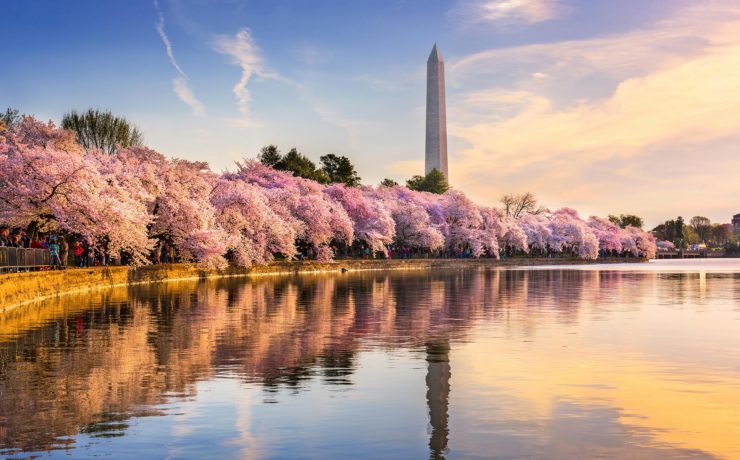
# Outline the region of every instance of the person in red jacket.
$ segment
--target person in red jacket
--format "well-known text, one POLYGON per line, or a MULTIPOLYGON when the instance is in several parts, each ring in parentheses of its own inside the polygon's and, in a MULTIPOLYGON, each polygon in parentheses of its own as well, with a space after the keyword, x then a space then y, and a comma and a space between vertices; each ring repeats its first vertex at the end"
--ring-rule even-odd
POLYGON ((73 249, 73 253, 75 257, 75 266, 80 268, 83 267, 83 258, 84 248, 81 244, 80 241, 76 241, 73 249))

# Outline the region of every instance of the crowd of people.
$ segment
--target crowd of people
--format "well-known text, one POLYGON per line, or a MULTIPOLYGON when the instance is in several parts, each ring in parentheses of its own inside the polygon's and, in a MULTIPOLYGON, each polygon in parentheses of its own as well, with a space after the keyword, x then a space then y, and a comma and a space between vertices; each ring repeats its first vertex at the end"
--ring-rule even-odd
POLYGON ((68 267, 74 267, 78 268, 109 265, 109 261, 106 251, 102 248, 97 248, 78 239, 72 239, 56 234, 35 234, 31 236, 24 230, 20 229, 0 228, 0 247, 48 250, 49 258, 49 267, 53 269, 64 269, 68 267))
MULTIPOLYGON (((49 259, 48 268, 53 269, 80 268, 125 264, 126 260, 120 260, 110 257, 105 244, 94 245, 86 243, 82 239, 55 233, 37 233, 32 236, 26 231, 22 229, 13 229, 6 227, 0 227, 0 248, 40 249, 48 251, 49 259)), ((159 242, 153 249, 150 262, 154 264, 171 263, 179 261, 176 248, 173 244, 165 242, 159 242)))

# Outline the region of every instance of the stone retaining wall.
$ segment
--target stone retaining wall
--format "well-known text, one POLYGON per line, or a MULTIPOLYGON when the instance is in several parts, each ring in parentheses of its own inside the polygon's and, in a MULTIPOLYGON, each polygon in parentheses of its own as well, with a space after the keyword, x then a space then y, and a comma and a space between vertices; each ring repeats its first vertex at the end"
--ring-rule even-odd
POLYGON ((20 305, 60 295, 125 285, 217 277, 226 277, 349 271, 370 270, 424 269, 448 267, 488 267, 565 264, 641 262, 641 259, 609 259, 594 261, 558 258, 552 259, 524 258, 515 258, 505 260, 483 259, 422 259, 400 260, 342 260, 322 263, 310 261, 300 262, 275 262, 267 265, 244 269, 235 267, 218 271, 201 269, 192 264, 166 264, 142 267, 134 269, 129 267, 99 267, 58 271, 44 271, 25 273, 0 274, 0 313, 20 305))

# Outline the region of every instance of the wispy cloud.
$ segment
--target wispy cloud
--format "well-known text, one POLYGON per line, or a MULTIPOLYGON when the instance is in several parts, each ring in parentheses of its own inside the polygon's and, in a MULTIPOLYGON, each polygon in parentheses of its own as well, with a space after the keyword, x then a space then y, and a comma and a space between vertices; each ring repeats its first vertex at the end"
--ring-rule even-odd
POLYGON ((201 102, 195 98, 187 82, 186 78, 181 76, 172 80, 173 88, 177 96, 190 107, 194 115, 199 116, 205 115, 205 108, 201 102))
POLYGON ((158 21, 156 25, 156 29, 164 45, 166 53, 171 63, 179 75, 172 80, 173 89, 175 93, 185 104, 189 106, 194 116, 202 116, 206 113, 204 105, 194 96, 193 92, 188 83, 188 76, 182 69, 177 62, 174 56, 173 49, 169 38, 165 32, 164 25, 164 16, 160 8, 158 1, 154 0, 154 6, 158 14, 158 21))
POLYGON ((457 11, 470 22, 485 22, 505 25, 510 24, 526 24, 544 22, 558 18, 568 11, 568 7, 560 0, 473 0, 461 2, 457 11))
POLYGON ((251 122, 250 109, 251 95, 247 86, 253 75, 262 78, 277 78, 277 74, 269 70, 265 65, 260 53, 259 49, 247 28, 243 28, 233 36, 220 35, 214 38, 213 43, 214 50, 230 57, 232 62, 240 67, 242 71, 241 77, 232 90, 237 100, 237 106, 242 118, 236 122, 241 126, 249 126, 251 122))

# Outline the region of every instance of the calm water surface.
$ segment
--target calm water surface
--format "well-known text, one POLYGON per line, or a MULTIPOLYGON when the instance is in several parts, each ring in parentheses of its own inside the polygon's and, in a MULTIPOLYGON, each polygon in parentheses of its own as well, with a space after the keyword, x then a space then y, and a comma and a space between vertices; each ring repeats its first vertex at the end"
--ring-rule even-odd
POLYGON ((19 309, 0 317, 0 455, 12 457, 109 458, 553 458, 740 458, 740 260, 670 261, 636 265, 507 270, 459 270, 376 272, 175 283, 73 296, 19 309))

